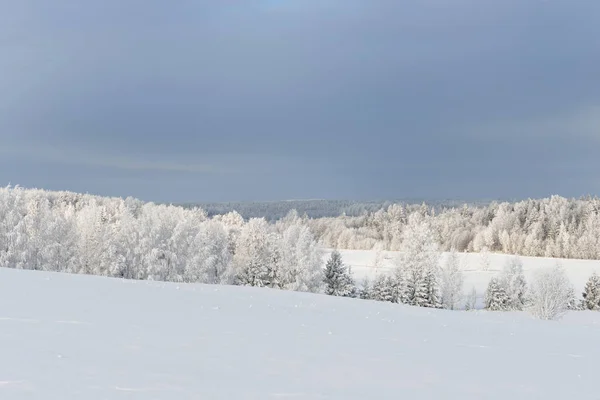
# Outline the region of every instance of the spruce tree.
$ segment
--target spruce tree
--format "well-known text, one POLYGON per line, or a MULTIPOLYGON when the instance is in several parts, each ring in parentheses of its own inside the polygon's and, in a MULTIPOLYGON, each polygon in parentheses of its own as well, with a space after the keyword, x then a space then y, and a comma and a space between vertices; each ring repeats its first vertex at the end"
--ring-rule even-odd
POLYGON ((372 289, 370 280, 367 277, 363 280, 362 287, 359 292, 359 298, 362 299, 367 300, 372 299, 372 289))
POLYGON ((583 294, 583 299, 582 304, 584 309, 591 310, 600 310, 600 279, 595 272, 589 279, 585 287, 583 294))
POLYGON ((337 251, 333 251, 330 258, 327 262, 325 270, 324 282, 326 286, 325 291, 326 294, 334 296, 350 297, 354 297, 356 290, 355 285, 350 272, 342 262, 341 254, 337 251))
POLYGON ((425 271, 423 271, 417 275, 418 274, 413 274, 411 279, 407 282, 407 287, 408 291, 407 294, 408 304, 422 307, 426 307, 429 302, 429 289, 428 273, 425 271))
POLYGON ((410 217, 408 223, 403 232, 404 241, 402 246, 403 252, 398 261, 398 267, 403 277, 403 294, 402 298, 406 304, 425 307, 430 306, 436 302, 432 297, 434 291, 432 289, 434 280, 437 285, 437 275, 435 280, 431 279, 430 272, 437 272, 439 257, 438 247, 435 239, 434 232, 426 218, 418 213, 410 217))
POLYGON ((512 310, 523 310, 526 304, 527 286, 523 271, 523 265, 519 257, 514 257, 506 263, 498 281, 499 284, 504 290, 508 299, 506 306, 507 309, 512 310))
POLYGON ((370 293, 371 297, 371 299, 378 301, 383 301, 382 298, 383 298, 382 293, 384 291, 385 283, 385 275, 381 274, 378 274, 375 278, 372 285, 370 293))
POLYGON ((488 288, 485 295, 485 308, 490 311, 506 311, 509 307, 509 299, 503 286, 499 283, 497 278, 492 278, 489 283, 488 288))
POLYGON ((424 279, 425 295, 422 306, 430 308, 442 308, 442 299, 441 299, 439 287, 435 271, 431 268, 426 274, 424 279))
POLYGON ((577 301, 575 294, 575 289, 571 286, 569 289, 569 299, 567 307, 568 310, 573 311, 579 311, 583 309, 583 301, 577 301))
POLYGON ((392 299, 390 300, 394 303, 406 303, 406 295, 405 280, 403 274, 401 270, 397 268, 394 271, 393 275, 389 277, 389 281, 391 288, 392 299))
POLYGON ((373 284, 372 291, 372 298, 373 300, 389 302, 393 302, 394 297, 393 292, 392 280, 385 274, 378 275, 373 284))

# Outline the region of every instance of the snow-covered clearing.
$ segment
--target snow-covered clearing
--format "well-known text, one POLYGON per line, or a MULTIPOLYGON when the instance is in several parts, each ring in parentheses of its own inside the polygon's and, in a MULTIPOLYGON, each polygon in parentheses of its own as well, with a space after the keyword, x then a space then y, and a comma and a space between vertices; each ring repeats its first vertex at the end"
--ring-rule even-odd
MULTIPOLYGON (((525 276, 529 283, 533 278, 536 271, 543 268, 550 268, 559 263, 564 267, 567 274, 576 291, 577 296, 580 296, 587 281, 594 271, 600 275, 600 260, 582 260, 528 257, 520 256, 523 266, 525 276)), ((482 254, 476 253, 460 253, 459 256, 462 260, 463 272, 465 280, 463 289, 465 294, 469 293, 474 286, 479 297, 482 297, 491 278, 500 272, 508 260, 515 256, 503 254, 488 254, 489 264, 488 270, 483 270, 484 263, 482 254)), ((366 277, 372 279, 379 273, 389 273, 394 267, 394 263, 400 253, 384 251, 381 256, 381 262, 379 267, 375 267, 377 252, 365 250, 340 250, 344 264, 350 266, 354 277, 358 284, 366 277)), ((443 253, 440 262, 442 266, 449 253, 443 253)), ((325 250, 324 259, 329 257, 331 250, 325 250)))
POLYGON ((598 399, 597 362, 600 357, 600 313, 586 312, 569 313, 560 323, 535 320, 525 313, 457 312, 416 308, 401 305, 256 288, 171 284, 16 270, 0 269, 0 398, 8 400, 41 399, 79 400, 110 399, 380 399, 598 399))

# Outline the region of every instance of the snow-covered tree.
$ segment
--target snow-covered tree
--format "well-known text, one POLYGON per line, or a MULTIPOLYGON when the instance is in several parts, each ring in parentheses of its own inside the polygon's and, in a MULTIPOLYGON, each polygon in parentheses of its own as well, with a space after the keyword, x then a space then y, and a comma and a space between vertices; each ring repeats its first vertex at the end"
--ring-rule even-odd
POLYGON ((365 277, 362 282, 361 287, 359 291, 359 298, 362 299, 367 300, 372 299, 372 291, 371 282, 368 277, 365 277))
POLYGON ((354 297, 356 293, 356 288, 351 275, 347 267, 342 262, 341 254, 337 251, 333 251, 325 267, 324 277, 325 289, 325 294, 335 296, 354 297))
POLYGON ((465 305, 465 310, 467 311, 476 309, 477 299, 477 292, 474 286, 472 289, 470 293, 467 297, 467 299, 465 305))
MULTIPOLYGON (((352 216, 345 215, 335 218, 319 218, 303 220, 302 223, 310 226, 321 245, 331 247, 375 250, 376 246, 389 250, 400 250, 404 247, 405 229, 409 220, 417 215, 428 220, 441 250, 447 251, 454 247, 459 251, 480 252, 500 252, 530 256, 569 257, 600 259, 600 200, 596 198, 570 199, 554 196, 546 199, 530 200, 514 203, 491 203, 487 205, 444 205, 433 210, 423 205, 400 204, 384 205, 370 213, 352 216)), ((486 268, 487 264, 483 258, 480 266, 486 268)))
POLYGON ((236 249, 236 254, 234 260, 236 267, 236 281, 239 285, 264 287, 270 285, 273 265, 271 263, 272 259, 270 254, 271 252, 269 237, 269 227, 267 222, 263 219, 253 218, 242 228, 236 249))
POLYGON ((499 283, 503 288, 508 298, 507 308, 511 310, 522 310, 525 306, 526 302, 527 286, 523 271, 523 265, 519 257, 513 257, 507 261, 499 279, 499 283))
POLYGON ((384 274, 378 274, 374 280, 371 290, 371 299, 379 301, 390 302, 394 302, 394 284, 392 279, 388 276, 384 274))
POLYGON ((189 261, 186 265, 184 276, 186 282, 199 282, 213 284, 226 284, 233 283, 234 274, 231 268, 232 255, 230 252, 229 237, 228 233, 222 224, 214 220, 199 224, 199 229, 192 242, 190 249, 192 253, 189 261))
POLYGON ((400 275, 404 278, 404 297, 407 304, 419 306, 435 306, 439 300, 434 301, 432 298, 437 296, 438 286, 437 277, 439 273, 438 261, 440 256, 437 245, 434 238, 433 232, 427 222, 421 214, 412 214, 404 231, 403 251, 397 262, 400 275))
POLYGON ((451 310, 455 309, 457 305, 462 298, 462 291, 464 279, 462 272, 460 256, 456 251, 452 251, 447 258, 441 271, 440 280, 441 301, 444 307, 451 310))
POLYGON ((390 286, 392 298, 391 301, 395 303, 399 303, 408 304, 407 292, 405 275, 403 269, 397 268, 392 271, 392 274, 388 276, 388 285, 390 286))
MULTIPOLYGON (((513 203, 492 203, 485 205, 444 205, 434 208, 426 205, 388 204, 361 209, 362 205, 343 208, 349 213, 338 217, 312 218, 286 210, 280 222, 250 220, 246 222, 240 213, 234 212, 208 217, 207 213, 196 207, 188 208, 147 203, 132 198, 118 199, 71 193, 6 187, 0 189, 0 267, 47 270, 104 275, 122 278, 213 283, 237 283, 285 289, 319 292, 323 290, 323 265, 318 243, 331 247, 340 246, 375 250, 375 265, 381 264, 383 250, 403 250, 394 273, 377 279, 372 290, 378 298, 388 301, 427 306, 436 303, 436 286, 443 301, 448 304, 445 282, 451 281, 438 268, 438 250, 447 251, 455 247, 462 251, 482 251, 481 265, 485 268, 485 250, 537 256, 552 256, 600 259, 600 198, 567 199, 559 197, 513 203)), ((522 269, 513 259, 498 280, 508 298, 504 306, 510 309, 522 309, 527 295, 522 269)), ((595 307, 595 284, 586 289, 586 300, 591 308, 595 307)), ((573 291, 569 307, 578 308, 573 291)))
POLYGON ((553 320, 561 317, 569 308, 569 304, 572 298, 573 289, 563 269, 559 264, 552 268, 539 270, 536 275, 531 286, 531 304, 530 309, 533 315, 541 319, 553 320))
POLYGON ((283 233, 281 248, 282 254, 282 258, 281 262, 282 270, 281 276, 282 288, 289 290, 309 292, 321 292, 323 288, 323 277, 322 254, 312 233, 307 226, 297 225, 290 225, 283 233))
POLYGON ((425 298, 422 304, 419 304, 423 307, 434 308, 443 308, 442 299, 440 293, 438 280, 436 272, 434 269, 429 269, 426 273, 424 283, 426 293, 425 298))
POLYGON ((379 243, 375 246, 374 250, 375 252, 374 262, 373 260, 373 266, 375 269, 379 269, 383 264, 384 259, 382 245, 383 244, 379 243))
POLYGON ((575 294, 575 290, 573 286, 570 289, 568 305, 568 310, 573 311, 579 311, 584 309, 582 301, 578 301, 575 294))
POLYGON ((490 257, 490 253, 487 247, 484 246, 480 254, 480 259, 481 267, 483 271, 487 271, 490 269, 491 263, 490 257))
POLYGON ((600 277, 595 273, 590 276, 590 277, 585 286, 584 291, 582 295, 583 296, 582 305, 584 309, 591 310, 600 310, 600 277))
POLYGON ((509 307, 509 299, 503 286, 502 286, 497 278, 492 278, 489 283, 487 290, 485 294, 484 304, 486 309, 490 311, 506 311, 509 307))

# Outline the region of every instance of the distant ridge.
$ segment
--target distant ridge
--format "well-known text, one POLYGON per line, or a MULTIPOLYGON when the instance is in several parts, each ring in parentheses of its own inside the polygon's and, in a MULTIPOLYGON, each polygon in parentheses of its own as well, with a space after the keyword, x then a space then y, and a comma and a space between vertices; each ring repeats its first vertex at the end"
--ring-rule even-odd
POLYGON ((293 210, 297 211, 299 215, 306 215, 311 218, 317 218, 336 217, 341 215, 358 216, 385 208, 393 204, 418 205, 424 203, 430 207, 441 208, 452 208, 461 207, 466 204, 476 206, 485 206, 497 200, 477 200, 445 199, 437 200, 414 198, 404 198, 406 199, 362 201, 314 199, 246 202, 181 203, 177 205, 188 208, 199 207, 207 211, 209 216, 228 213, 235 210, 245 218, 259 218, 263 217, 270 221, 279 220, 293 210))

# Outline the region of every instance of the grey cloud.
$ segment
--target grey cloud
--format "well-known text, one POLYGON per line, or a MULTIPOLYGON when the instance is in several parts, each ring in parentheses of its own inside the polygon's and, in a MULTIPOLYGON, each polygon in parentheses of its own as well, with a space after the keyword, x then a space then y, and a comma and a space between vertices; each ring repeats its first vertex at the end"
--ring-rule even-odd
POLYGON ((106 154, 95 154, 87 153, 87 150, 74 148, 66 149, 65 147, 57 148, 49 146, 4 146, 0 148, 0 154, 6 156, 10 156, 12 160, 19 159, 40 162, 50 162, 58 164, 63 164, 79 166, 104 167, 120 170, 169 172, 174 173, 207 174, 211 174, 232 173, 237 172, 230 166, 213 164, 188 163, 157 160, 139 159, 130 156, 126 157, 106 154))
POLYGON ((581 109, 571 110, 564 110, 560 112, 544 115, 531 115, 511 120, 504 120, 490 121, 474 128, 466 128, 465 131, 469 132, 473 138, 481 135, 496 138, 500 140, 512 140, 527 137, 537 139, 545 139, 555 141, 583 141, 589 144, 600 142, 600 103, 589 105, 581 109))
MULTIPOLYGON (((4 49, 0 64, 0 138, 5 146, 19 145, 37 153, 47 164, 63 162, 67 153, 76 164, 135 172, 140 185, 107 184, 111 192, 130 191, 152 199, 152 188, 141 183, 143 172, 170 171, 167 186, 180 174, 171 196, 177 199, 188 181, 185 198, 216 192, 221 198, 396 197, 415 195, 477 197, 533 196, 551 191, 573 196, 597 190, 592 167, 600 166, 589 150, 596 137, 600 96, 597 91, 600 26, 600 2, 593 0, 570 1, 398 1, 318 0, 296 1, 182 1, 168 4, 157 0, 82 2, 8 1, 0 18, 0 40, 4 49), (571 165, 567 176, 580 175, 577 185, 544 176, 555 165, 544 161, 555 152, 561 165, 571 165), (225 187, 209 174, 232 169, 225 187), (59 157, 42 157, 48 145, 58 150, 59 157), (202 183, 188 175, 202 175, 202 183)), ((30 172, 20 160, 23 180, 44 181, 34 172, 30 172)), ((83 171, 59 171, 67 182, 83 171)), ((80 186, 92 188, 94 179, 80 186)))

